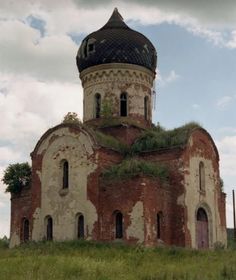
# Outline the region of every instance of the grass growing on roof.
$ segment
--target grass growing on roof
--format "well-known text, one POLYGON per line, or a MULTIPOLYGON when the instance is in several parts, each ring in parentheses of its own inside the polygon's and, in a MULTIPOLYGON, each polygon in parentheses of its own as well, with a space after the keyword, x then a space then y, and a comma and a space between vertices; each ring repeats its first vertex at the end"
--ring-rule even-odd
POLYGON ((198 123, 192 122, 178 128, 176 128, 172 130, 166 130, 162 127, 158 126, 152 129, 145 131, 135 142, 132 146, 131 149, 132 153, 136 154, 142 152, 149 151, 153 151, 166 148, 180 147, 186 144, 189 136, 191 132, 193 129, 201 127, 198 123))
POLYGON ((125 144, 118 140, 114 137, 110 135, 105 134, 99 131, 95 131, 95 135, 97 140, 100 145, 105 147, 110 148, 123 154, 124 154, 128 151, 128 147, 125 144))
POLYGON ((132 158, 128 158, 128 159, 123 160, 120 164, 114 165, 107 169, 103 172, 103 176, 105 179, 112 180, 128 179, 139 175, 145 175, 151 177, 158 177, 162 182, 167 181, 168 181, 169 177, 169 172, 168 168, 164 165, 159 164, 147 161, 132 158))

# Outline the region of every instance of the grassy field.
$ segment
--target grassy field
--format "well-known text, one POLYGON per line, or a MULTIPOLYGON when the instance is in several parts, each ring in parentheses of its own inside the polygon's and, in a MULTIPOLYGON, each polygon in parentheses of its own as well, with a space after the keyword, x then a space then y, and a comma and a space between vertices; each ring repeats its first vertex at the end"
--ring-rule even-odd
POLYGON ((47 280, 52 279, 107 280, 119 279, 146 280, 179 279, 183 280, 188 279, 204 280, 211 279, 215 280, 220 279, 236 279, 236 250, 232 249, 225 250, 205 251, 200 251, 175 248, 157 248, 149 249, 141 247, 128 247, 117 244, 111 245, 99 244, 88 242, 75 241, 59 243, 53 242, 30 243, 14 249, 7 249, 5 242, 0 242, 0 279, 13 280, 31 280, 38 279, 47 280))

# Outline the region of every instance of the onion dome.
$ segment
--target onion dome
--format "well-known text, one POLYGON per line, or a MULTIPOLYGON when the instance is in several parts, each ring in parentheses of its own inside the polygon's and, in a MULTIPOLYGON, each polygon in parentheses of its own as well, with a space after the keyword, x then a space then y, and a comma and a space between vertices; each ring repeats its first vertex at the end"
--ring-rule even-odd
POLYGON ((112 63, 120 63, 133 64, 145 67, 154 72, 155 72, 157 61, 157 56, 155 48, 151 42, 142 34, 129 28, 125 23, 117 8, 115 8, 108 22, 100 29, 90 34, 83 40, 76 57, 78 70, 81 72, 87 68, 97 65, 112 63))

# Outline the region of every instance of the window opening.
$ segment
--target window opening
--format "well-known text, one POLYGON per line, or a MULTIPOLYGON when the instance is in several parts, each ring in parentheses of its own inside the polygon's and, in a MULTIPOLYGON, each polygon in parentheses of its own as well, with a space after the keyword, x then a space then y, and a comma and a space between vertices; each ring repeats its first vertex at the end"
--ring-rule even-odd
POLYGON ((63 164, 63 189, 68 188, 69 186, 69 166, 68 161, 64 161, 63 164))
POLYGON ((205 191, 205 170, 204 163, 202 162, 200 162, 199 167, 199 188, 201 191, 205 191))
POLYGON ((88 46, 88 50, 89 52, 93 52, 94 50, 94 44, 89 44, 88 46))
POLYGON ((145 96, 144 99, 144 115, 146 121, 148 118, 148 96, 145 96))
POLYGON ((161 239, 162 235, 162 227, 163 217, 162 212, 159 212, 157 215, 157 238, 160 239, 161 239))
POLYGON ((23 241, 25 242, 29 241, 29 220, 27 219, 23 219, 23 241))
POLYGON ((96 118, 100 118, 101 106, 101 95, 97 93, 95 96, 95 116, 96 118))
POLYGON ((47 218, 46 227, 46 239, 49 240, 53 240, 53 221, 51 217, 49 217, 47 218))
POLYGON ((116 215, 116 232, 115 236, 118 240, 119 239, 123 238, 123 217, 122 213, 118 212, 116 215))
POLYGON ((127 116, 127 93, 122 93, 120 96, 120 116, 127 116))
POLYGON ((84 217, 83 215, 79 215, 78 217, 77 226, 78 226, 77 231, 77 237, 80 239, 84 238, 84 217))

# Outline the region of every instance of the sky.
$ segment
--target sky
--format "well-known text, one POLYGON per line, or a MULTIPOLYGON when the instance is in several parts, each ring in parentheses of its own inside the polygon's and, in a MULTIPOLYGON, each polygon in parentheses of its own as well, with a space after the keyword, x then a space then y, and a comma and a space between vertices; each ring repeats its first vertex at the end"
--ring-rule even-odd
MULTIPOLYGON (((212 136, 220 153, 220 173, 224 183, 224 189, 227 195, 226 213, 228 227, 233 227, 232 196, 232 189, 236 187, 236 18, 236 0, 132 0, 128 1, 88 0, 0 0, 0 179, 6 167, 11 163, 31 161, 30 154, 42 134, 48 129, 60 123, 67 112, 76 112, 81 119, 83 115, 82 108, 83 92, 76 65, 75 58, 82 39, 88 34, 100 28, 106 23, 116 6, 125 20, 130 27, 142 33, 149 38, 157 49, 158 59, 158 66, 155 84, 156 96, 153 111, 153 123, 158 122, 167 129, 177 127, 191 121, 199 122, 212 136)), ((9 235, 10 225, 10 195, 5 193, 5 187, 0 180, 0 236, 9 235)))

